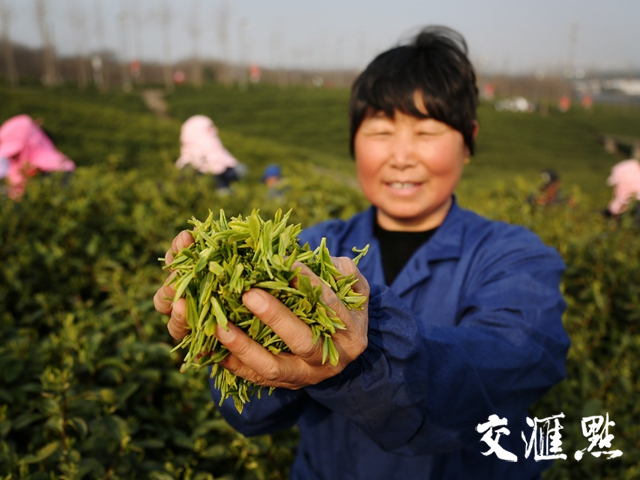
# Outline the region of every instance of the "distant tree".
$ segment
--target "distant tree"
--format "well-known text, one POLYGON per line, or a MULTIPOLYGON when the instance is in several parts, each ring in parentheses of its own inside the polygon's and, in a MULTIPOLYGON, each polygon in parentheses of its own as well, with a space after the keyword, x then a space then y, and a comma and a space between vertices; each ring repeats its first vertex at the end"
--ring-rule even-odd
POLYGON ((164 64, 163 71, 164 75, 165 90, 171 93, 174 89, 174 84, 171 60, 171 39, 170 35, 171 21, 171 13, 166 1, 163 2, 161 18, 163 37, 163 44, 164 64))
POLYGON ((2 41, 6 67, 8 80, 11 86, 16 87, 19 85, 19 78, 13 50, 13 46, 11 41, 10 34, 11 13, 7 7, 6 9, 2 1, 2 0, 0 0, 0 17, 2 25, 2 41))
POLYGON ((73 29, 76 48, 76 65, 78 89, 83 90, 87 87, 88 81, 86 58, 84 49, 87 41, 86 18, 84 15, 81 5, 78 5, 74 0, 69 0, 69 11, 70 21, 73 29))
POLYGON ((191 63, 191 68, 192 84, 197 88, 201 88, 202 84, 202 68, 199 53, 200 29, 199 23, 200 11, 200 1, 195 0, 193 7, 193 15, 190 23, 189 28, 193 42, 193 49, 191 63))
POLYGON ((43 83, 48 86, 54 86, 57 82, 57 77, 55 59, 55 53, 47 19, 47 0, 36 0, 36 13, 37 21, 40 31, 43 47, 43 56, 44 70, 43 83))

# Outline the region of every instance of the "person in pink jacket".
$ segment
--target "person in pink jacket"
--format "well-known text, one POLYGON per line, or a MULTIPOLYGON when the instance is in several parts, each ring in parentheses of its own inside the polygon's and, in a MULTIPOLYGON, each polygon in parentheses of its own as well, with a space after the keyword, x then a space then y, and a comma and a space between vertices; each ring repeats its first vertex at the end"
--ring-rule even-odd
POLYGON ((186 120, 182 125, 180 138, 181 144, 181 154, 176 163, 176 167, 181 169, 188 165, 190 165, 202 174, 208 174, 216 176, 218 187, 221 191, 230 191, 230 184, 239 179, 238 169, 240 165, 238 161, 223 145, 218 135, 218 131, 212 120, 208 117, 203 115, 195 115, 186 120))
POLYGON ((608 212, 612 215, 618 215, 626 211, 629 204, 633 199, 640 201, 640 162, 635 159, 629 159, 618 163, 612 169, 611 174, 607 180, 607 185, 614 187, 613 196, 607 208, 608 212))
POLYGON ((24 192, 28 178, 35 175, 39 172, 63 171, 68 172, 75 170, 75 163, 57 150, 53 143, 36 122, 29 115, 21 114, 6 120, 0 127, 0 158, 5 158, 7 163, 6 179, 8 183, 8 196, 14 200, 19 199, 24 192))

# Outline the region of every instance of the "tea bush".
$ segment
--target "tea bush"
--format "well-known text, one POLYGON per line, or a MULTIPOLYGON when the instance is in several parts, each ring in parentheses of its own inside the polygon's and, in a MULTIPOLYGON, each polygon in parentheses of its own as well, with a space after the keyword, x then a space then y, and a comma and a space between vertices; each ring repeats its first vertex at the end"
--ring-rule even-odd
MULTIPOLYGON (((232 431, 216 412, 210 398, 205 372, 180 374, 178 352, 172 354, 163 318, 154 311, 152 297, 165 275, 157 258, 162 257, 176 231, 189 227, 186 221, 192 215, 203 217, 209 208, 244 214, 258 204, 266 216, 280 208, 319 202, 317 208, 297 208, 291 220, 309 225, 327 218, 327 214, 345 217, 364 207, 362 196, 353 189, 319 187, 340 185, 336 179, 318 174, 307 182, 290 184, 285 197, 270 199, 263 185, 239 184, 233 196, 217 196, 211 178, 167 167, 163 183, 134 171, 122 172, 103 166, 77 169, 66 187, 57 175, 32 180, 21 202, 3 201, 0 205, 0 250, 5 260, 0 265, 0 321, 3 339, 0 354, 0 471, 12 478, 122 478, 220 478, 274 479, 285 478, 295 450, 295 431, 248 440, 232 431)), ((294 177, 294 168, 284 172, 294 177)))
POLYGON ((531 411, 539 419, 563 413, 562 450, 567 456, 567 460, 557 460, 544 476, 545 480, 588 479, 631 479, 640 476, 638 461, 640 442, 640 405, 638 401, 640 381, 633 370, 640 357, 640 252, 639 227, 630 214, 618 219, 608 219, 585 206, 584 196, 575 190, 574 197, 580 201, 575 209, 564 205, 549 207, 532 206, 524 200, 530 188, 522 180, 514 189, 498 188, 483 195, 479 210, 496 219, 522 224, 537 233, 544 242, 555 247, 563 257, 567 266, 562 285, 563 293, 568 305, 563 321, 572 343, 567 362, 567 378, 548 393, 531 411), (608 432, 614 436, 611 447, 599 450, 621 450, 624 456, 611 460, 597 459, 587 453, 579 463, 574 458, 575 451, 589 447, 589 441, 582 435, 581 418, 607 414, 615 424, 608 432))
MULTIPOLYGON (((208 208, 246 214, 258 206, 265 215, 295 206, 293 220, 307 226, 329 217, 347 217, 367 206, 359 191, 328 171, 316 170, 316 175, 303 175, 313 166, 292 163, 286 170, 291 182, 281 198, 269 198, 263 185, 239 184, 234 196, 218 196, 207 177, 166 167, 163 183, 134 171, 123 172, 103 166, 78 169, 66 187, 56 175, 32 181, 22 201, 0 203, 0 321, 3 339, 0 351, 0 471, 12 478, 214 478, 285 479, 297 445, 295 429, 273 436, 246 438, 232 431, 216 412, 209 396, 206 374, 179 374, 180 352, 172 353, 163 318, 153 310, 152 297, 164 275, 157 260, 190 216, 203 217, 208 208)), ((640 436, 637 375, 632 374, 640 352, 638 325, 640 303, 638 229, 626 220, 607 220, 585 207, 577 191, 578 206, 534 207, 525 201, 530 186, 523 184, 464 195, 486 216, 527 226, 560 251, 568 267, 562 287, 569 306, 563 321, 573 341, 567 365, 569 378, 549 392, 531 413, 541 419, 564 412, 562 446, 569 459, 556 461, 545 479, 633 478, 638 474, 637 453, 640 436), (579 429, 582 416, 608 414, 615 421, 613 447, 624 451, 623 457, 608 461, 587 456, 578 464, 572 453, 589 445, 579 429)))

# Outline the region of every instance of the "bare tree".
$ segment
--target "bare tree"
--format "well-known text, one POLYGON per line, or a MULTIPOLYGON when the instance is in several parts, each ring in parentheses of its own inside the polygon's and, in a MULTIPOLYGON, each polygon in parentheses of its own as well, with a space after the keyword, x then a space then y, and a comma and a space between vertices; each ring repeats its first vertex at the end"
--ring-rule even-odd
POLYGON ((86 44, 87 33, 86 28, 86 18, 80 6, 73 0, 69 0, 68 4, 70 19, 74 33, 74 37, 76 46, 76 64, 78 88, 82 90, 86 89, 88 81, 87 74, 84 47, 86 44))
POLYGON ((277 83, 282 87, 284 83, 282 74, 281 61, 281 40, 280 35, 278 29, 274 29, 271 33, 270 38, 270 57, 272 68, 276 69, 277 75, 277 83))
POLYGON ((2 23, 2 40, 5 60, 7 71, 8 79, 11 86, 16 87, 19 85, 19 79, 18 72, 13 52, 13 48, 10 36, 11 13, 8 8, 5 8, 1 0, 0 1, 0 15, 2 23))
POLYGON ((287 86, 289 82, 289 77, 287 69, 286 55, 283 53, 285 48, 282 33, 285 32, 284 23, 284 19, 281 18, 271 34, 271 43, 270 41, 272 62, 274 66, 277 66, 277 81, 279 86, 282 87, 287 86))
POLYGON ((165 88, 166 92, 172 92, 174 89, 174 84, 172 72, 171 57, 171 40, 170 38, 171 14, 168 6, 165 0, 163 3, 161 18, 163 37, 163 42, 164 64, 163 69, 165 88))
POLYGON ((46 86, 51 86, 55 85, 57 81, 55 61, 55 55, 52 43, 51 35, 47 21, 47 0, 36 0, 36 15, 42 39, 43 47, 44 73, 43 80, 46 86))
MULTIPOLYGON (((106 91, 109 87, 109 69, 107 63, 98 52, 92 57, 92 63, 94 75, 94 82, 101 90, 106 91)), ((100 0, 95 0, 94 6, 95 16, 95 28, 98 47, 96 50, 100 51, 105 49, 105 42, 104 27, 100 0)))
POLYGON ((237 65, 239 70, 237 73, 240 89, 244 91, 248 88, 248 66, 249 48, 246 36, 246 30, 249 24, 248 19, 244 18, 238 22, 238 48, 239 52, 237 65))
POLYGON ((202 69, 199 54, 199 50, 200 28, 199 24, 200 4, 198 0, 195 0, 193 4, 193 15, 190 23, 189 28, 193 42, 193 49, 191 63, 192 83, 198 89, 202 87, 202 69))
POLYGON ((229 8, 226 1, 221 4, 218 14, 217 32, 222 51, 222 66, 220 78, 222 82, 228 85, 231 83, 231 66, 230 59, 229 36, 229 8))
POLYGON ((128 38, 128 27, 129 19, 126 7, 126 1, 122 0, 121 5, 121 12, 117 15, 120 22, 121 32, 120 38, 121 40, 121 57, 120 61, 121 73, 121 82, 123 90, 128 91, 131 89, 131 81, 129 73, 128 38))
POLYGON ((140 84, 144 82, 144 78, 142 65, 143 47, 142 37, 143 25, 143 20, 140 12, 138 0, 133 0, 130 5, 131 7, 131 11, 130 18, 132 19, 132 23, 134 47, 134 56, 137 63, 137 71, 131 73, 135 76, 135 82, 140 84))

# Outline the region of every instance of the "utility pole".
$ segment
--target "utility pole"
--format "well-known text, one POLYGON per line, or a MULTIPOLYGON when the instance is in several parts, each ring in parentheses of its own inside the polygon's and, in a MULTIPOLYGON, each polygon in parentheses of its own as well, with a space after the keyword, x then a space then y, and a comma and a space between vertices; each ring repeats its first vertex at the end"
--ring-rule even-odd
POLYGON ((36 14, 42 40, 43 44, 44 75, 43 80, 45 84, 50 87, 55 85, 57 82, 55 63, 55 59, 50 32, 47 23, 46 0, 36 0, 36 14))
POLYGON ((9 84, 13 87, 19 87, 19 79, 18 72, 13 51, 13 47, 10 36, 10 27, 11 13, 8 9, 4 7, 2 0, 0 0, 0 15, 2 23, 2 40, 5 60, 9 84))
POLYGON ((577 23, 571 24, 568 47, 567 60, 564 76, 567 80, 565 84, 565 94, 570 95, 572 90, 571 85, 572 78, 574 77, 575 63, 575 56, 577 40, 579 26, 577 23))

